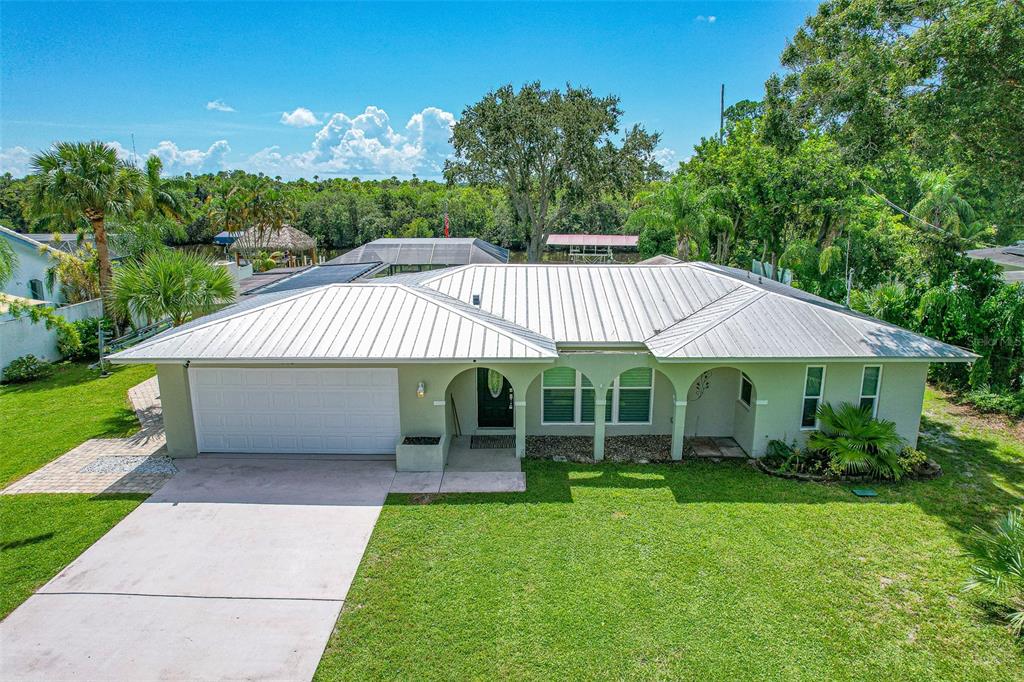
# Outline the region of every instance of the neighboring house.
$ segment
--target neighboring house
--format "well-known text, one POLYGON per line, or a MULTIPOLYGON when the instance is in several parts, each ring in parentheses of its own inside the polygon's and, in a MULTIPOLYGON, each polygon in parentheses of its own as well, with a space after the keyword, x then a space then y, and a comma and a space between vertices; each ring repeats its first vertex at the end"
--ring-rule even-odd
POLYGON ((966 252, 970 258, 990 260, 998 264, 1003 271, 1002 276, 1007 283, 1024 282, 1024 241, 1019 241, 1015 245, 971 250, 966 252))
POLYGON ((54 249, 47 244, 36 240, 30 235, 19 233, 4 227, 0 226, 0 238, 5 239, 12 247, 18 259, 12 278, 3 285, 2 291, 15 296, 41 300, 54 304, 61 304, 64 299, 59 285, 51 289, 46 286, 46 271, 52 264, 51 258, 47 251, 54 249))
POLYGON ((258 295, 283 291, 288 291, 348 282, 371 277, 385 266, 379 262, 370 263, 338 264, 326 263, 318 265, 292 268, 276 268, 263 272, 255 273, 239 282, 239 290, 241 295, 258 295))
POLYGON ((509 261, 509 252, 503 248, 477 238, 381 238, 368 243, 330 260, 329 264, 351 264, 378 261, 387 265, 386 274, 394 274, 402 272, 415 272, 471 264, 503 264, 509 261))
POLYGON ((801 442, 815 426, 815 410, 822 401, 866 404, 880 417, 894 421, 901 436, 916 445, 927 370, 930 362, 971 362, 974 354, 845 309, 835 303, 740 270, 700 263, 674 265, 532 265, 470 266, 256 296, 112 356, 116 363, 151 363, 157 365, 170 454, 181 457, 204 452, 397 454, 398 469, 413 470, 443 467, 444 456, 426 463, 410 454, 403 437, 437 437, 442 454, 454 435, 514 433, 516 454, 524 456, 526 435, 593 435, 595 459, 603 459, 605 435, 670 434, 672 457, 681 457, 684 436, 731 436, 749 455, 762 456, 770 438, 801 442))

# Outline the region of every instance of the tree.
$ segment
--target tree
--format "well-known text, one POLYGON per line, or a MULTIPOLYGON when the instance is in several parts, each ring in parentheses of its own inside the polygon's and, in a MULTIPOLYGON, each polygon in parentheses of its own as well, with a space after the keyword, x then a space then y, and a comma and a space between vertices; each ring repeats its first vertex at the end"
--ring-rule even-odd
POLYGON ((671 229, 676 238, 676 251, 682 260, 689 260, 694 249, 704 253, 707 249, 709 234, 713 231, 730 229, 732 224, 730 219, 718 211, 698 189, 691 178, 681 174, 655 191, 640 194, 637 198, 638 206, 630 217, 629 224, 643 228, 653 227, 662 230, 671 229))
POLYGON ((6 239, 0 239, 0 286, 10 281, 18 264, 18 258, 16 253, 6 239))
POLYGON ((39 216, 58 215, 72 225, 85 218, 94 233, 99 263, 99 278, 101 294, 108 305, 112 274, 105 219, 111 215, 129 215, 144 190, 143 178, 137 169, 119 159, 115 149, 109 145, 94 141, 81 143, 59 142, 50 150, 34 156, 31 163, 34 173, 31 186, 31 200, 33 211, 39 216))
POLYGON ((445 176, 449 183, 466 182, 505 188, 520 220, 528 229, 527 257, 530 262, 538 261, 551 229, 576 203, 607 189, 630 194, 638 186, 663 174, 653 155, 659 136, 636 126, 627 131, 618 147, 613 141, 622 115, 616 96, 597 97, 589 89, 567 86, 565 92, 542 89, 538 81, 516 90, 509 84, 485 95, 480 101, 466 108, 451 132, 456 159, 445 162, 445 176))
POLYGON ((115 311, 124 316, 142 317, 149 321, 170 318, 174 326, 179 326, 199 314, 209 312, 220 305, 232 302, 235 297, 235 284, 227 269, 216 265, 200 254, 170 249, 151 252, 139 263, 128 263, 119 268, 114 280, 112 293, 115 311))
POLYGON ((40 249, 49 255, 50 264, 46 271, 46 284, 48 289, 52 291, 59 286, 65 302, 69 304, 74 304, 96 299, 100 294, 98 275, 99 264, 96 250, 87 241, 79 247, 73 255, 57 249, 40 249))
POLYGON ((152 218, 159 216, 175 219, 181 219, 183 214, 183 205, 175 190, 182 186, 181 181, 163 179, 161 175, 163 164, 159 157, 152 155, 147 158, 143 177, 144 181, 144 190, 138 202, 138 208, 145 212, 146 216, 152 218))

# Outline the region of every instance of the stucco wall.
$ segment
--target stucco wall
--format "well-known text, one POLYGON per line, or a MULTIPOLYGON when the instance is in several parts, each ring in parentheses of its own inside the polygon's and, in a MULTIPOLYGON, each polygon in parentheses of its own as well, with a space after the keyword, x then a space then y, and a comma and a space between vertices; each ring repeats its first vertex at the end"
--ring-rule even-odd
MULTIPOLYGON (((722 380, 713 383, 711 390, 719 395, 703 405, 715 403, 722 425, 728 424, 741 447, 754 456, 762 455, 769 439, 803 442, 808 432, 800 430, 800 417, 806 363, 739 363, 728 369, 716 363, 659 365, 650 355, 639 353, 608 354, 572 353, 561 356, 554 364, 574 367, 584 372, 595 385, 605 389, 619 372, 638 366, 655 366, 654 423, 650 426, 606 425, 606 435, 634 433, 672 433, 675 386, 689 387, 703 371, 715 370, 722 380), (754 384, 753 406, 749 411, 738 403, 738 372, 741 368, 754 384)), ((516 406, 516 419, 525 418, 527 434, 593 435, 594 425, 541 426, 540 373, 552 363, 514 363, 485 365, 473 363, 398 364, 400 418, 403 435, 443 435, 453 431, 449 396, 455 398, 463 433, 472 433, 476 422, 476 367, 490 366, 506 375, 512 385, 516 403, 527 402, 516 406), (425 386, 425 397, 417 398, 416 389, 421 380, 425 386)), ((883 363, 883 373, 878 416, 895 422, 901 437, 916 445, 927 363, 883 363)), ((196 453, 186 374, 182 365, 158 367, 170 451, 178 456, 196 453)), ((858 400, 863 362, 827 363, 824 398, 832 403, 858 400)), ((691 416, 698 421, 702 400, 677 409, 685 409, 686 435, 691 435, 691 416)), ((329 367, 357 367, 366 365, 330 364, 329 367)))
POLYGON ((49 265, 49 256, 39 253, 38 249, 27 244, 22 240, 0 232, 0 239, 4 239, 12 246, 18 261, 11 279, 3 285, 3 292, 27 298, 35 298, 32 293, 29 282, 33 279, 39 279, 43 284, 44 293, 42 299, 54 303, 59 303, 64 300, 58 284, 52 291, 45 286, 46 278, 46 270, 49 265))
MULTIPOLYGON (((31 354, 41 359, 52 361, 62 359, 57 347, 57 329, 47 329, 43 322, 33 323, 26 315, 17 318, 0 321, 0 371, 13 360, 27 354, 31 354)), ((103 309, 100 299, 57 308, 55 312, 69 321, 76 321, 91 317, 98 317, 103 309)))

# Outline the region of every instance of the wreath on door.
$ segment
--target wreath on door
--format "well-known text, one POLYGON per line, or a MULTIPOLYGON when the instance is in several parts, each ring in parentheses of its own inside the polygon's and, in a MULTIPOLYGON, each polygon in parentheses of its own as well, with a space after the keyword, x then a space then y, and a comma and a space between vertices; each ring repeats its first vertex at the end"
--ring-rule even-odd
POLYGON ((487 386, 492 398, 497 398, 501 395, 504 384, 504 378, 502 374, 492 369, 488 369, 487 378, 487 386))

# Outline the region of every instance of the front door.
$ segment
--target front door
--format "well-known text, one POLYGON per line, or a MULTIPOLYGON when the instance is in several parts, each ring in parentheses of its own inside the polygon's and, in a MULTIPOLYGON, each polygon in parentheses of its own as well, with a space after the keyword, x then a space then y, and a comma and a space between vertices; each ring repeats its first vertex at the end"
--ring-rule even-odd
POLYGON ((478 426, 496 428, 513 426, 513 398, 511 386, 507 380, 499 374, 491 375, 492 370, 478 367, 478 426), (500 376, 500 390, 498 380, 500 376))

